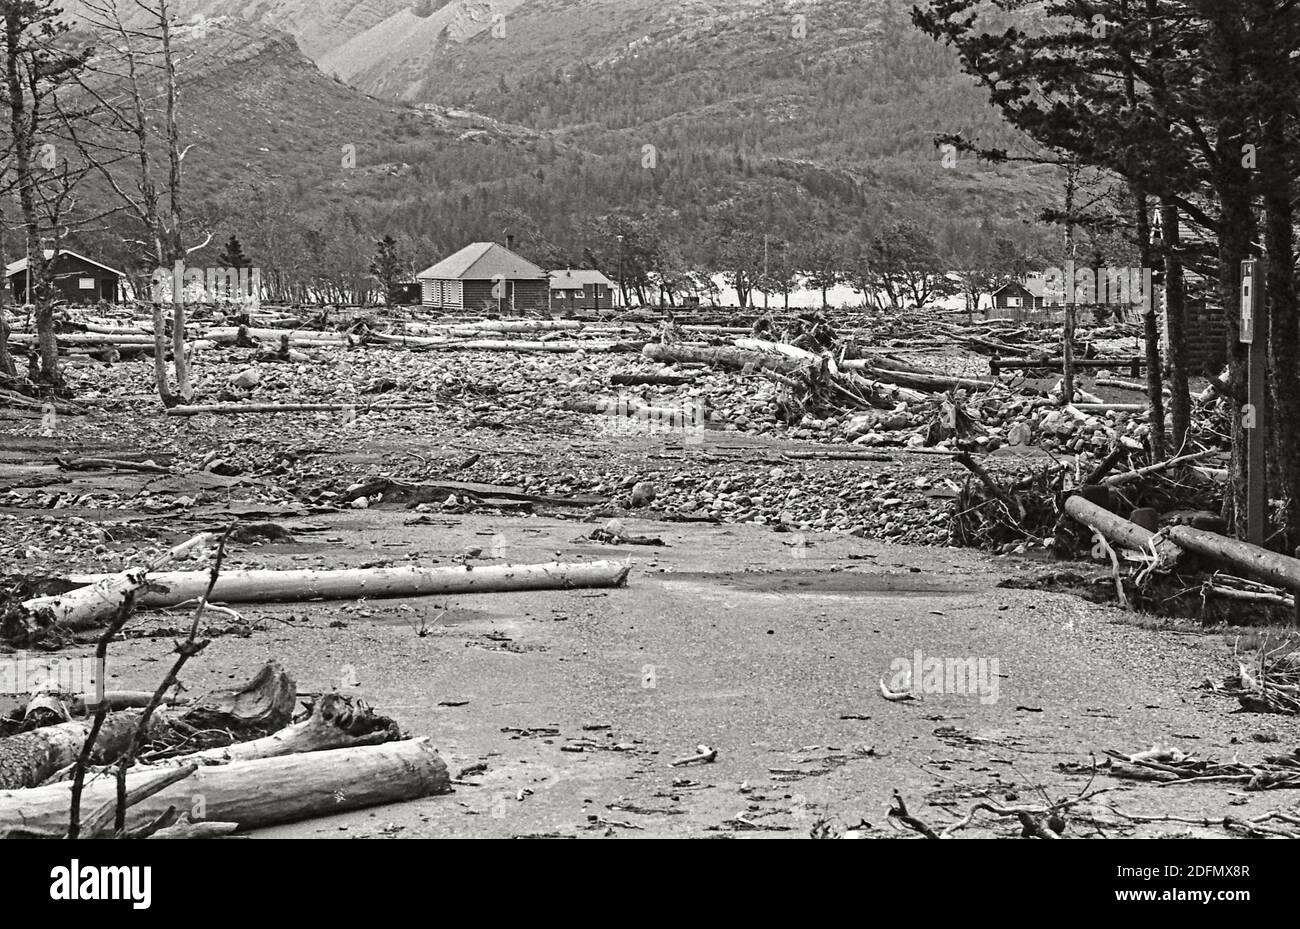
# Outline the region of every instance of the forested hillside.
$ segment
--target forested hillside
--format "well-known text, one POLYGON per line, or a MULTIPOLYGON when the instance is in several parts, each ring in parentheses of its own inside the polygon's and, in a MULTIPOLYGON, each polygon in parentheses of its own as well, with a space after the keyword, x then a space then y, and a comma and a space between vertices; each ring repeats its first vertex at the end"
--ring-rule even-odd
POLYGON ((196 146, 188 167, 197 223, 219 243, 236 233, 258 266, 299 265, 299 274, 364 277, 374 238, 392 233, 415 270, 472 240, 517 235, 523 252, 546 265, 617 264, 617 234, 633 279, 672 278, 686 288, 715 271, 752 279, 767 235, 770 276, 833 266, 850 281, 867 261, 872 242, 905 226, 928 234, 937 258, 957 266, 976 260, 966 252, 994 243, 1024 258, 1042 250, 1051 233, 1038 220, 1042 209, 1059 201, 1060 181, 1052 169, 986 166, 965 155, 944 162, 935 135, 959 131, 990 145, 1015 148, 1017 141, 944 48, 915 31, 902 3, 830 0, 794 7, 766 0, 653 4, 639 0, 526 0, 495 6, 458 1, 387 12, 386 4, 325 4, 314 16, 286 1, 257 6, 211 0, 180 5, 182 20, 203 26, 185 70, 181 120, 196 146), (377 41, 406 20, 438 25, 436 47, 412 53, 410 43, 377 41), (288 30, 326 66, 351 55, 350 86, 319 71, 278 29, 288 30))

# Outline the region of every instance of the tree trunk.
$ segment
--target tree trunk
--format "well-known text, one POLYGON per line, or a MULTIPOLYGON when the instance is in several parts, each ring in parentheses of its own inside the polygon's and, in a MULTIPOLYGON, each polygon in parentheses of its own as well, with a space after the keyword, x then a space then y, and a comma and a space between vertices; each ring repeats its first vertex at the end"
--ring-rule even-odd
MULTIPOLYGON (((1166 423, 1160 341, 1160 327, 1154 299, 1147 303, 1143 316, 1147 381, 1151 450, 1154 459, 1160 460, 1166 457, 1166 423)), ((1140 267, 1139 280, 1145 280, 1145 274, 1140 270, 1152 268, 1151 232, 1147 198, 1144 187, 1137 183, 1131 187, 1133 192, 1140 267)), ((1129 277, 1132 284, 1131 271, 1129 277)))
POLYGON ((1293 427, 1300 422, 1300 321, 1295 279, 1294 216, 1291 179, 1294 162, 1287 154, 1286 107, 1274 112, 1265 127, 1261 155, 1261 179, 1264 190, 1266 265, 1264 269, 1268 320, 1268 342, 1271 407, 1268 417, 1274 463, 1270 484, 1286 502, 1281 550, 1290 553, 1300 541, 1300 431, 1293 427))
MULTIPOLYGON (((16 377, 16 368, 10 352, 8 341, 10 333, 8 317, 9 299, 9 280, 0 281, 0 378, 9 377, 16 377)), ((4 230, 4 217, 0 212, 0 269, 7 266, 7 251, 4 230)))
POLYGON ((155 383, 159 397, 165 407, 172 408, 179 402, 179 398, 172 392, 166 360, 167 352, 166 325, 161 303, 156 299, 151 302, 151 307, 154 330, 154 367, 155 383))
MULTIPOLYGON (((211 594, 212 603, 291 602, 318 599, 350 599, 425 596, 492 592, 624 587, 630 568, 624 562, 596 561, 567 564, 560 563, 488 566, 406 567, 329 570, 224 570, 211 594)), ((163 608, 183 603, 204 595, 210 579, 208 571, 151 573, 148 577, 149 589, 139 594, 136 604, 143 608, 163 608)))
POLYGON ((1231 566, 1251 577, 1296 592, 1300 592, 1300 560, 1263 549, 1245 542, 1186 526, 1171 526, 1167 531, 1169 538, 1184 549, 1231 566))
POLYGON ((1064 507, 1066 513, 1084 525, 1104 536, 1107 540, 1132 551, 1148 552, 1154 544, 1162 563, 1167 566, 1177 561, 1181 554, 1180 548, 1166 540, 1159 540, 1156 534, 1109 511, 1080 496, 1071 496, 1066 501, 1064 507))
MULTIPOLYGON (((0 739, 0 791, 36 787, 57 772, 77 761, 92 727, 91 719, 63 723, 0 739)), ((142 717, 139 710, 108 714, 95 742, 93 759, 96 764, 111 762, 130 746, 142 717)), ((163 724, 163 714, 155 713, 151 723, 151 730, 163 724)))
MULTIPOLYGON (((136 804, 127 811, 126 828, 133 831, 154 823, 172 807, 196 820, 237 824, 245 830, 447 793, 451 783, 446 765, 426 738, 373 746, 316 752, 203 767, 189 777, 136 804)), ((71 784, 61 783, 29 790, 0 792, 0 837, 63 837, 69 828, 71 784)), ((117 785, 103 777, 87 785, 81 799, 83 820, 115 799, 117 785)), ((128 791, 158 777, 157 770, 145 770, 127 775, 128 791)))
MULTIPOLYGON (((1170 403, 1174 447, 1180 450, 1185 449, 1191 425, 1191 402, 1187 361, 1186 328, 1186 287, 1180 250, 1181 234, 1178 207, 1165 200, 1161 208, 1165 247, 1165 307, 1168 348, 1170 403)), ((1154 305, 1155 295, 1147 295, 1154 305)))
POLYGON ((648 343, 641 352, 647 359, 667 364, 676 363, 704 363, 737 370, 752 366, 756 369, 769 369, 781 372, 796 371, 804 365, 796 359, 756 352, 725 348, 699 348, 680 345, 669 345, 657 343, 648 343))
POLYGON ((1246 529, 1248 453, 1247 431, 1244 424, 1247 412, 1246 355, 1244 347, 1240 342, 1240 298, 1241 262, 1249 256, 1249 246, 1255 234, 1256 227, 1250 206, 1248 180, 1236 177, 1235 173, 1221 188, 1222 216, 1219 240, 1219 273, 1218 286, 1219 300, 1226 318, 1229 367, 1228 389, 1230 394, 1232 453, 1231 469, 1235 478, 1231 483, 1231 491, 1225 500, 1226 515, 1239 538, 1246 529))

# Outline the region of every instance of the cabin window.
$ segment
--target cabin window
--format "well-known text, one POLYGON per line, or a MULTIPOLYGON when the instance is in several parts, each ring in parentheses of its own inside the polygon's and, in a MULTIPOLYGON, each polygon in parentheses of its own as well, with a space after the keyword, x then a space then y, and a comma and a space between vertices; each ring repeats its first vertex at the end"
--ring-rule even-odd
POLYGON ((1008 306, 1014 308, 1019 308, 1023 306, 1023 299, 1019 296, 1008 296, 1008 306))
POLYGON ((79 278, 79 290, 95 290, 95 280, 92 278, 79 278))

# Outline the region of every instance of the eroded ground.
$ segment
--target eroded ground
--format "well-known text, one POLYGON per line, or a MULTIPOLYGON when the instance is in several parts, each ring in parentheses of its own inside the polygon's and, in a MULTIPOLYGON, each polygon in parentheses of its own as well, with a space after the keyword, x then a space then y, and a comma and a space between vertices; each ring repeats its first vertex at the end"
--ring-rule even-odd
MULTIPOLYGON (((783 454, 806 443, 711 432, 698 444, 663 435, 611 435, 580 419, 429 429, 402 428, 400 418, 338 424, 321 417, 163 419, 153 413, 115 432, 119 410, 63 420, 42 438, 38 421, 11 420, 3 454, 5 574, 107 570, 235 518, 275 522, 296 540, 232 545, 229 566, 331 567, 375 564, 630 559, 634 567, 627 589, 239 607, 242 623, 212 616, 216 639, 184 675, 191 691, 247 678, 265 658, 278 658, 308 694, 342 686, 436 743, 454 774, 482 763, 450 795, 267 830, 267 836, 805 836, 823 819, 836 831, 868 823, 867 835, 897 835, 884 814, 896 789, 916 815, 938 826, 954 821, 979 796, 1011 803, 1075 796, 1090 779, 1058 770, 1114 748, 1131 753, 1162 742, 1205 757, 1255 759, 1297 742, 1296 720, 1235 713, 1236 703, 1199 688, 1230 667, 1231 643, 1221 634, 1143 627, 1120 611, 1061 595, 997 587, 1035 564, 956 549, 893 545, 839 531, 778 531, 761 522, 710 522, 698 507, 533 507, 531 512, 470 506, 339 508, 312 505, 315 491, 367 476, 444 474, 478 454, 467 479, 546 473, 548 494, 618 488, 649 475, 671 494, 692 494, 703 479, 725 487, 779 467, 792 488, 925 485, 942 489, 952 466, 921 455, 892 462, 791 462, 783 454), (985 689, 891 703, 879 689, 918 654, 983 661, 985 689), (178 475, 61 472, 54 459, 94 454, 174 464, 178 475), (632 534, 662 538, 663 547, 602 545, 581 538, 612 518, 632 534), (235 477, 192 470, 213 453, 263 465, 235 477), (703 743, 719 752, 713 764, 670 767, 703 743), (276 454, 295 457, 276 473, 276 454)), ((1278 806, 1275 793, 1243 793, 1233 785, 1138 786, 1102 778, 1092 786, 1118 788, 1077 809, 1072 832, 1130 835, 1135 829, 1107 809, 1192 816, 1247 815, 1278 806)), ((147 614, 112 652, 110 687, 153 688, 164 671, 181 615, 147 614)), ((1137 834, 1223 834, 1214 829, 1164 823, 1141 827, 1137 834)), ((993 831, 1014 836, 1019 825, 1004 823, 993 831)))

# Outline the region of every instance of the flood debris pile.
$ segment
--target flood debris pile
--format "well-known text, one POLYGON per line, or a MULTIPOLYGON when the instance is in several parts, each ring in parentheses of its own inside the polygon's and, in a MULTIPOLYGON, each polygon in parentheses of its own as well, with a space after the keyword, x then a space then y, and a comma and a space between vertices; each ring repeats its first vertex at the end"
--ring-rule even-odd
POLYGON ((162 692, 133 701, 145 709, 122 709, 121 695, 72 695, 45 688, 12 713, 23 720, 23 731, 0 739, 0 838, 213 838, 249 829, 450 792, 447 766, 427 739, 407 737, 395 721, 381 715, 356 696, 329 693, 312 696, 297 713, 297 684, 273 661, 245 685, 187 701, 166 699, 162 692))
MULTIPOLYGON (((1214 692, 1236 698, 1246 712, 1300 715, 1300 651, 1293 642, 1285 641, 1277 645, 1264 644, 1248 656, 1238 656, 1236 669, 1221 682, 1211 680, 1206 682, 1206 688, 1214 692)), ((1294 608, 1294 602, 1284 605, 1294 608)))
MULTIPOLYGON (((337 311, 311 315, 266 307, 237 319, 216 315, 193 322, 190 345, 198 396, 151 425, 151 448, 123 463, 170 470, 131 493, 49 491, 55 475, 33 474, 0 490, 9 505, 38 509, 96 504, 169 516, 216 504, 237 488, 242 504, 319 513, 341 508, 404 507, 427 519, 485 509, 503 514, 558 513, 598 523, 634 514, 663 519, 749 522, 797 532, 831 531, 902 542, 975 546, 1006 554, 1039 550, 1109 561, 1093 534, 1065 512, 1065 500, 1082 493, 1117 516, 1155 510, 1154 532, 1174 524, 1214 530, 1226 487, 1227 408, 1212 388, 1198 398, 1189 447, 1165 462, 1153 458, 1143 394, 1140 327, 1106 320, 1075 329, 1075 393, 1064 397, 1061 329, 940 311, 736 314, 699 312, 574 319, 435 318, 421 309, 337 311), (436 435, 468 447, 462 453, 435 457, 418 448, 376 466, 346 462, 347 449, 392 435, 436 435), (283 430, 262 427, 272 415, 292 424, 283 430)), ((116 318, 84 318, 62 336, 83 430, 111 432, 149 391, 149 365, 93 358, 83 353, 111 342, 148 348, 153 333, 141 316, 124 309, 116 318)), ((1219 576, 1146 598, 1243 602, 1254 592, 1219 567, 1219 576)), ((12 412, 38 428, 45 414, 26 408, 12 412)), ((1115 550, 1121 567, 1143 571, 1122 546, 1115 550)), ((61 550, 44 538, 22 550, 61 550)))

